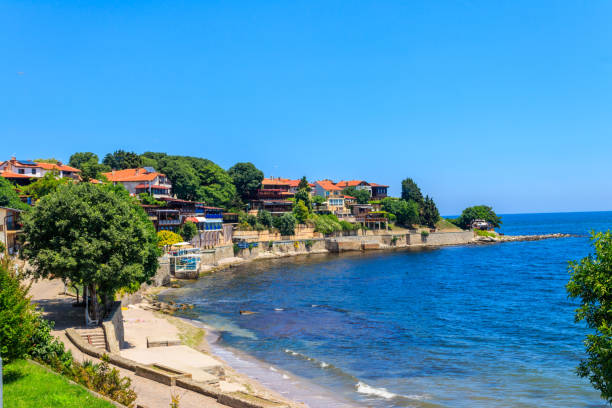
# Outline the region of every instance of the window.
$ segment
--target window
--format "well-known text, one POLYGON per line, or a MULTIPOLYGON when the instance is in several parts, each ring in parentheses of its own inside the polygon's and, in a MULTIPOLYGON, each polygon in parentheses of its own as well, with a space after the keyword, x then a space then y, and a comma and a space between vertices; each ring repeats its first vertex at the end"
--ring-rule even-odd
POLYGON ((25 170, 21 168, 19 169, 18 170, 18 174, 25 174, 25 170))
POLYGON ((34 168, 32 168, 31 171, 32 174, 36 174, 36 169, 34 168))

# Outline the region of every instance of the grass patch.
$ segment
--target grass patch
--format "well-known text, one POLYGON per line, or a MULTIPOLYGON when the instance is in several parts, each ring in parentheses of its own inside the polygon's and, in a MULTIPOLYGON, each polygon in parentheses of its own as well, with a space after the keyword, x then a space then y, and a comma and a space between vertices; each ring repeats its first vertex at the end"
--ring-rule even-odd
POLYGON ((19 360, 5 366, 3 371, 4 385, 4 402, 6 408, 26 408, 53 407, 76 408, 90 407, 95 408, 114 408, 114 405, 104 400, 95 397, 81 386, 70 384, 66 378, 49 372, 43 368, 24 360, 19 360))
POLYGON ((461 228, 458 227, 446 219, 442 218, 440 218, 440 219, 435 225, 436 229, 443 230, 461 231, 461 228))
POLYGON ((479 236, 496 238, 499 236, 494 232, 482 230, 475 230, 477 235, 479 236))
POLYGON ((156 313, 157 316, 165 318, 179 330, 179 337, 183 344, 195 349, 199 349, 200 346, 204 339, 206 333, 204 329, 199 328, 185 322, 175 317, 160 313, 156 313))

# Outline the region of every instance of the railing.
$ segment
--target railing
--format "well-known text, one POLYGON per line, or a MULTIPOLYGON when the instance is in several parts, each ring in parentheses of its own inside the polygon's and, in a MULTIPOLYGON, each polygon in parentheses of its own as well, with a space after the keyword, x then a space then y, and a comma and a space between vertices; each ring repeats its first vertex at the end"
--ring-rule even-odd
POLYGON ((181 223, 181 221, 179 220, 158 220, 158 225, 180 225, 181 223))

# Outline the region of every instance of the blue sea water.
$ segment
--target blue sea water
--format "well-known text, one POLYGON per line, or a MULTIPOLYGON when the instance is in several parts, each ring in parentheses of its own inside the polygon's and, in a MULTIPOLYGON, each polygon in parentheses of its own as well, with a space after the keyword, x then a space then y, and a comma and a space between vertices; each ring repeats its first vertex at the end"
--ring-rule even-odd
MULTIPOLYGON (((194 303, 197 307, 187 316, 219 328, 221 335, 219 343, 245 352, 277 369, 285 370, 332 391, 337 397, 356 405, 378 407, 592 407, 605 406, 588 382, 575 376, 575 369, 583 355, 583 339, 587 332, 584 326, 574 322, 573 315, 576 304, 567 298, 565 286, 568 280, 567 262, 588 255, 592 250, 588 236, 589 231, 612 229, 612 212, 589 213, 503 215, 502 232, 509 235, 563 232, 579 235, 571 238, 486 245, 457 246, 423 250, 402 250, 338 255, 320 255, 256 262, 207 276, 183 288, 166 292, 164 298, 194 303), (239 310, 255 311, 254 315, 239 315, 239 310)), ((327 401, 317 406, 330 406, 327 401)))

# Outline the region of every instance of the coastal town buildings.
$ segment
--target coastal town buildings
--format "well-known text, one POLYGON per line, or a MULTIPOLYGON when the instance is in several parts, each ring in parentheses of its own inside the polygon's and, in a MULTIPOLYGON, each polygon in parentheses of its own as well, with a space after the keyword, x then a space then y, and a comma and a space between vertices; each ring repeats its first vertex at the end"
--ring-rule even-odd
POLYGON ((152 167, 145 167, 143 168, 116 170, 111 172, 103 173, 107 180, 115 185, 120 183, 128 190, 131 195, 137 195, 143 193, 147 193, 151 195, 155 198, 170 197, 172 185, 166 175, 155 171, 152 167))
POLYGON ((19 160, 12 156, 11 159, 0 162, 0 175, 14 183, 20 185, 25 185, 29 184, 37 179, 44 177, 47 173, 51 173, 55 174, 59 177, 65 178, 70 178, 74 180, 80 180, 80 176, 81 170, 73 167, 62 164, 61 162, 56 163, 49 163, 37 162, 30 160, 19 160))

